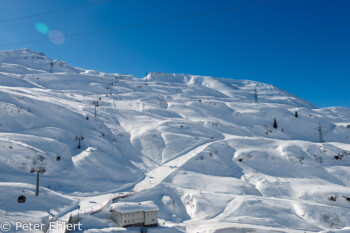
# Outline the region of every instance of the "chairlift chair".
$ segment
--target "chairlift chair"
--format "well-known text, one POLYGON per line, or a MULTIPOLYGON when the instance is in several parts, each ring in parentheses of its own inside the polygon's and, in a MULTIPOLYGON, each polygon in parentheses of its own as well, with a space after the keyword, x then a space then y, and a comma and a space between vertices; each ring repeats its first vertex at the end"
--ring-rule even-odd
POLYGON ((18 203, 25 203, 26 199, 27 198, 23 195, 20 195, 18 198, 18 203))
POLYGON ((26 195, 25 197, 24 192, 23 190, 23 194, 19 196, 17 200, 19 204, 20 203, 25 203, 26 199, 26 195))

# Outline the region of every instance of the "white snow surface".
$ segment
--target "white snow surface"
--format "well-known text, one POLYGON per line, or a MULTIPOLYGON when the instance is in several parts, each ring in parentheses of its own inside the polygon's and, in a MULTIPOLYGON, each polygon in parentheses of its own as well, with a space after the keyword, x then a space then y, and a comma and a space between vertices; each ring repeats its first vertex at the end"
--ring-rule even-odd
MULTIPOLYGON (((158 207, 158 227, 148 229, 148 232, 191 232, 195 233, 254 232, 350 232, 350 109, 343 107, 319 108, 308 102, 271 85, 252 81, 183 74, 150 73, 143 80, 130 75, 110 74, 73 67, 62 61, 50 59, 43 54, 26 49, 0 52, 0 191, 0 222, 7 221, 13 225, 17 222, 47 223, 51 221, 68 221, 70 216, 79 216, 82 227, 81 232, 140 232, 139 228, 122 228, 110 219, 111 202, 136 202, 153 201, 158 207), (40 196, 35 196, 36 174, 29 171, 34 168, 45 168, 46 172, 40 175, 40 196), (27 199, 25 203, 17 203, 17 197, 24 193, 27 199), (79 150, 76 137, 84 137, 79 150), (277 119, 278 129, 273 127, 273 119, 277 119), (92 101, 98 101, 95 118, 95 106, 92 101), (257 103, 254 93, 256 87, 257 93, 257 103), (124 199, 113 199, 125 195, 124 199)), ((27 232, 12 228, 9 232, 27 232)))

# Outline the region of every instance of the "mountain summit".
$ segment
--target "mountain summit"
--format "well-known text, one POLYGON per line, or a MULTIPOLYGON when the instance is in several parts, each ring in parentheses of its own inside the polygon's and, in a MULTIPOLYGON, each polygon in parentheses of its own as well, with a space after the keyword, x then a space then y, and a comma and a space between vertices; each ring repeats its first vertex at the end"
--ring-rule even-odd
POLYGON ((27 48, 23 49, 20 49, 8 51, 0 51, 0 60, 1 68, 0 66, 2 72, 17 73, 28 74, 48 72, 52 73, 59 72, 75 72, 73 73, 81 72, 81 69, 77 68, 73 68, 66 63, 62 61, 58 60, 53 60, 49 59, 46 55, 40 52, 35 52, 27 48))

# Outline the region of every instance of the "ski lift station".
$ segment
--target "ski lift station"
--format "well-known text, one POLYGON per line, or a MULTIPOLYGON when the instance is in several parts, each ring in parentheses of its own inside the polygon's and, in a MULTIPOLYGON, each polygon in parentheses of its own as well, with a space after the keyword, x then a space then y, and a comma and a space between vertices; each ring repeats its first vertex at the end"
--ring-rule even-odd
POLYGON ((154 227, 152 226, 157 226, 157 214, 159 210, 156 204, 152 201, 147 201, 143 202, 120 202, 112 204, 110 209, 111 215, 111 219, 116 222, 122 227, 145 226, 154 227))

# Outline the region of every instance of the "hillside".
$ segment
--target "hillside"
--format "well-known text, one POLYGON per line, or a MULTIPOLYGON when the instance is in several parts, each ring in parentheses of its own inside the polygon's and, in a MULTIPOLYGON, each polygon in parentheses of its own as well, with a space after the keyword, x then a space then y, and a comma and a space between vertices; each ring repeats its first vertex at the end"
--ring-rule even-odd
MULTIPOLYGON (((315 232, 339 229, 350 233, 350 109, 339 107, 323 109, 271 85, 247 80, 239 80, 183 74, 167 74, 154 72, 141 79, 128 75, 112 74, 72 67, 63 61, 49 59, 44 54, 25 49, 9 51, 0 51, 0 144, 1 149, 0 162, 0 218, 9 221, 13 224, 17 221, 45 222, 52 215, 56 219, 78 209, 91 208, 103 202, 113 194, 134 191, 125 201, 143 201, 152 200, 157 203, 160 210, 158 215, 160 227, 150 229, 149 232, 315 232), (47 169, 40 177, 40 196, 34 197, 36 175, 30 172, 33 167, 47 169), (27 198, 26 204, 16 203, 23 190, 27 198), (79 150, 77 137, 83 138, 79 150), (272 126, 276 118, 277 128, 272 126)), ((82 221, 84 232, 125 232, 109 219, 109 205, 96 214, 83 216, 82 221)), ((126 232, 138 232, 135 227, 126 232)))

